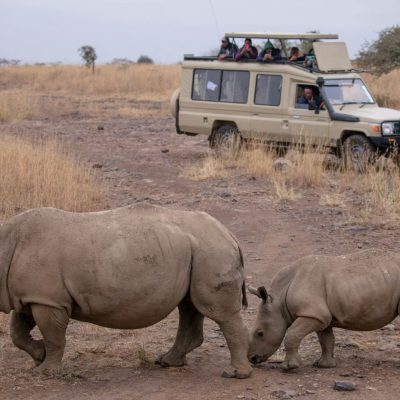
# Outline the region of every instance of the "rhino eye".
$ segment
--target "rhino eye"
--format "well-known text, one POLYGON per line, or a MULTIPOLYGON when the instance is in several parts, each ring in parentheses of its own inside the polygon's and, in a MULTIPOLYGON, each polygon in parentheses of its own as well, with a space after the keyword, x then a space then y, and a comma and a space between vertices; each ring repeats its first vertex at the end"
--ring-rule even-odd
POLYGON ((255 334, 259 337, 261 337, 265 334, 261 331, 259 331, 255 334))

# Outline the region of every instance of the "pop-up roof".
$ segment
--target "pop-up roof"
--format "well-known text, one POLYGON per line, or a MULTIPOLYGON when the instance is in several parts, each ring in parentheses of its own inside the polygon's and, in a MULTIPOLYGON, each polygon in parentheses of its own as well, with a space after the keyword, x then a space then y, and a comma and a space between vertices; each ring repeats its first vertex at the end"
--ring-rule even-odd
POLYGON ((315 42, 313 46, 316 58, 318 65, 318 69, 322 72, 347 71, 352 69, 351 63, 345 42, 315 42))
POLYGON ((338 39, 338 34, 331 34, 309 33, 272 33, 264 32, 266 33, 254 32, 233 32, 231 33, 226 33, 225 36, 231 38, 251 38, 264 39, 297 40, 295 39, 303 40, 338 39))

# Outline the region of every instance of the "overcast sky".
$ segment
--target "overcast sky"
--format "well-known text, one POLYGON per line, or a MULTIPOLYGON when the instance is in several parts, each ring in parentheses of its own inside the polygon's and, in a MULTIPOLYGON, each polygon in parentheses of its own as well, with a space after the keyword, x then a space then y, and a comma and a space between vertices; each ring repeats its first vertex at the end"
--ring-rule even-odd
POLYGON ((304 32, 317 29, 322 33, 338 33, 340 38, 347 42, 351 57, 356 54, 365 40, 375 40, 380 30, 400 23, 400 0, 334 0, 330 1, 288 0, 145 0, 0 0, 0 58, 20 59, 24 62, 45 62, 60 61, 66 63, 79 63, 80 59, 77 50, 80 46, 88 44, 94 46, 98 54, 98 63, 105 63, 117 57, 135 60, 143 53, 160 63, 172 63, 180 61, 185 53, 203 55, 219 46, 222 33, 235 31, 272 32, 304 32))

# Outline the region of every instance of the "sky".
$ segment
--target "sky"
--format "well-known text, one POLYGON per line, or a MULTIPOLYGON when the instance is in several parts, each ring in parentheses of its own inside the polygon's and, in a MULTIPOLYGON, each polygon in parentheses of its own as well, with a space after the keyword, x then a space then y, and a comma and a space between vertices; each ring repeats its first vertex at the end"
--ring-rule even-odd
POLYGON ((400 0, 335 0, 331 1, 287 0, 272 1, 268 0, 142 0, 0 0, 0 58, 19 59, 26 63, 47 62, 81 63, 77 49, 83 45, 93 45, 98 55, 97 63, 106 63, 115 58, 126 58, 136 61, 140 55, 148 55, 157 63, 167 64, 181 61, 184 54, 206 55, 219 46, 221 38, 225 32, 293 32, 297 33, 317 30, 323 33, 339 33, 339 38, 347 43, 350 55, 354 58, 365 41, 374 41, 381 30, 400 23, 400 0))

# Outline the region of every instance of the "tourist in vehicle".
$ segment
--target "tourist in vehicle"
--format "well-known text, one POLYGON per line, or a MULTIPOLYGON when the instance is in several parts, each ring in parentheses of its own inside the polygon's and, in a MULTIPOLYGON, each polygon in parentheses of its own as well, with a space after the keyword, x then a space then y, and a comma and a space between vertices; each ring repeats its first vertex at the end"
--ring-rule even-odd
POLYGON ((219 60, 228 59, 233 59, 237 53, 238 49, 237 45, 234 43, 230 42, 228 37, 223 37, 221 41, 221 46, 218 54, 218 58, 219 60))
POLYGON ((272 61, 281 60, 281 53, 280 49, 274 47, 274 45, 268 40, 265 44, 263 49, 259 54, 257 58, 258 61, 269 62, 267 61, 272 61))
POLYGON ((307 54, 305 56, 304 65, 308 68, 313 70, 316 69, 317 66, 315 54, 313 48, 311 48, 307 54))
POLYGON ((297 100, 297 104, 306 105, 308 105, 308 109, 311 110, 319 110, 323 108, 324 104, 324 103, 319 96, 315 93, 311 87, 305 87, 303 90, 303 95, 298 98, 297 100))
POLYGON ((292 47, 290 53, 288 60, 291 61, 300 61, 304 62, 305 58, 304 53, 300 51, 301 50, 297 47, 292 47))
POLYGON ((252 41, 251 38, 246 38, 244 44, 237 53, 235 58, 237 62, 238 61, 244 59, 256 59, 258 55, 258 51, 256 47, 252 45, 252 41))

